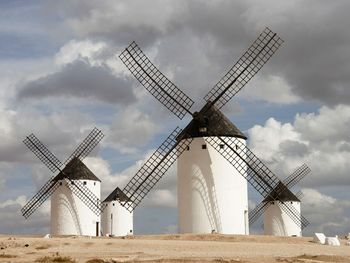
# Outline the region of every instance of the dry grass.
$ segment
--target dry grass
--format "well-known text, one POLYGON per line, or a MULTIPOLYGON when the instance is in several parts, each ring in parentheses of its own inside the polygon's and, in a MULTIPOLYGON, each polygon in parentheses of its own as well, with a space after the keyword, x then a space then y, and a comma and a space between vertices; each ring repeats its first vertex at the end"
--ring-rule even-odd
POLYGON ((349 263, 349 259, 348 257, 329 255, 310 255, 304 254, 296 257, 284 258, 276 258, 277 263, 278 262, 285 263, 297 263, 295 262, 302 263, 349 263))
POLYGON ((325 255, 307 255, 306 254, 296 257, 297 259, 306 260, 310 262, 309 260, 312 260, 316 262, 321 262, 344 263, 349 262, 349 258, 341 257, 343 256, 325 255))
POLYGON ((113 263, 116 261, 104 261, 106 260, 99 259, 95 258, 97 259, 92 259, 85 262, 88 263, 113 263))
POLYGON ((44 250, 50 248, 50 245, 41 245, 43 246, 39 246, 34 249, 38 250, 44 250))
MULTIPOLYGON (((147 263, 244 263, 247 261, 241 261, 226 259, 220 259, 222 258, 206 260, 207 259, 192 259, 180 258, 178 259, 164 259, 138 260, 127 261, 127 262, 134 263, 142 263, 140 262, 147 263)), ((85 262, 88 263, 112 263, 125 262, 124 260, 122 261, 116 261, 112 259, 110 260, 96 259, 98 258, 94 259, 92 259, 85 262)))
POLYGON ((48 256, 44 256, 46 257, 42 257, 35 260, 35 262, 42 263, 76 263, 76 261, 70 257, 54 256, 52 257, 48 256))
POLYGON ((4 254, 0 254, 0 258, 16 258, 17 256, 16 255, 4 254))

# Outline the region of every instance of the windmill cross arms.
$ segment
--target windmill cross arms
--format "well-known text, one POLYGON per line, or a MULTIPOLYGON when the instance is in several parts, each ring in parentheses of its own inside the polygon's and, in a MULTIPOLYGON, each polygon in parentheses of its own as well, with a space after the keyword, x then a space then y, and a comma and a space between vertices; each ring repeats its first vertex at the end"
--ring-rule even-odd
MULTIPOLYGON (((286 187, 276 187, 283 185, 277 176, 273 174, 265 164, 257 157, 254 154, 248 147, 235 137, 213 137, 206 137, 205 140, 216 150, 230 163, 234 166, 239 173, 265 198, 269 196, 272 200, 279 201, 271 194, 278 189, 284 190, 286 187)), ((283 209, 297 225, 301 225, 301 227, 305 227, 309 223, 292 205, 287 202, 285 203, 281 202, 281 209, 283 209)), ((278 196, 279 192, 275 194, 278 196)))
POLYGON ((102 207, 100 199, 95 196, 95 194, 80 181, 76 181, 68 180, 71 182, 67 184, 67 185, 76 196, 92 211, 97 215, 99 215, 102 211, 102 207))
POLYGON ((303 165, 296 169, 293 173, 283 180, 284 185, 289 188, 291 188, 294 186, 308 174, 312 170, 305 164, 303 164, 303 165))
MULTIPOLYGON (((305 164, 303 164, 303 165, 299 167, 289 176, 284 180, 282 185, 280 184, 276 187, 281 189, 279 191, 276 189, 270 194, 272 195, 276 194, 277 196, 278 192, 283 195, 283 189, 287 189, 292 187, 299 181, 306 176, 306 174, 310 172, 310 168, 305 164)), ((249 224, 251 225, 255 223, 256 221, 270 205, 272 203, 263 201, 252 210, 249 213, 249 224)), ((299 200, 302 195, 302 192, 300 192, 295 195, 299 200)), ((305 222, 306 222, 308 221, 306 219, 301 219, 305 222)), ((305 224, 306 227, 306 223, 305 224)))
POLYGON ((179 118, 182 119, 186 113, 192 114, 190 110, 194 102, 183 92, 166 77, 162 74, 146 56, 134 41, 118 56, 138 81, 159 101, 174 114, 179 118))
POLYGON ((95 127, 83 141, 76 149, 67 159, 64 163, 64 165, 65 165, 71 161, 74 157, 78 157, 81 160, 83 160, 97 145, 102 139, 104 135, 101 130, 95 127))
POLYGON ((246 85, 249 80, 255 76, 255 75, 271 57, 281 45, 283 41, 276 33, 272 32, 269 28, 265 28, 263 32, 258 37, 249 48, 234 65, 206 95, 204 100, 209 101, 219 109, 223 107, 228 101, 246 85))
POLYGON ((61 166, 62 168, 62 164, 47 148, 34 134, 30 134, 30 135, 26 137, 23 141, 26 146, 47 166, 52 172, 56 172, 58 169, 59 171, 61 166))
POLYGON ((55 177, 51 177, 49 181, 35 194, 33 198, 30 199, 24 207, 22 207, 21 212, 22 214, 26 219, 40 207, 52 194, 59 186, 58 182, 53 180, 54 178, 55 177))
POLYGON ((123 191, 128 198, 129 202, 120 202, 129 212, 133 211, 145 197, 148 193, 157 183, 163 176, 171 166, 175 162, 177 158, 187 147, 191 143, 192 139, 177 140, 177 136, 181 133, 181 129, 177 127, 167 138, 160 146, 142 166, 139 170, 128 183, 124 188, 123 191))
POLYGON ((264 202, 262 202, 255 207, 255 208, 250 211, 249 212, 248 216, 249 220, 249 225, 251 225, 255 223, 258 218, 262 215, 265 210, 269 207, 270 203, 264 202))
POLYGON ((217 137, 212 136, 208 137, 205 137, 205 140, 224 157, 227 161, 233 165, 238 172, 265 198, 270 195, 280 182, 278 178, 259 158, 255 156, 253 152, 248 149, 240 140, 234 137, 217 137))
POLYGON ((297 211, 293 205, 291 203, 287 202, 279 202, 278 204, 281 209, 282 210, 293 220, 295 224, 296 224, 302 229, 309 225, 309 221, 302 215, 301 215, 299 211, 297 211))
POLYGON ((299 191, 294 195, 300 200, 304 197, 304 193, 301 191, 299 191))

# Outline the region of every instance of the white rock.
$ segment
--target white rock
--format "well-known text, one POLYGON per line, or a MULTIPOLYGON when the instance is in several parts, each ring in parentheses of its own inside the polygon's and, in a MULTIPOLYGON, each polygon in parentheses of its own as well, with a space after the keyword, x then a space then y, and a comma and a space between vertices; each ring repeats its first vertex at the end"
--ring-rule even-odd
POLYGON ((50 234, 47 234, 43 237, 47 239, 51 238, 51 235, 50 234))
POLYGON ((336 237, 326 237, 325 244, 327 245, 336 246, 340 246, 340 242, 338 238, 336 237))
POLYGON ((314 237, 313 241, 316 243, 325 244, 326 236, 322 233, 314 233, 314 237))

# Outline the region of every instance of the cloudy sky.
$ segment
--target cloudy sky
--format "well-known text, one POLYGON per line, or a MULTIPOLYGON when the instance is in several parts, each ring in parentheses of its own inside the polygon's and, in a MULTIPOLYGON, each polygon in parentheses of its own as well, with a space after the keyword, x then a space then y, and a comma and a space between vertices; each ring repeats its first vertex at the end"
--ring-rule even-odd
MULTIPOLYGON (((177 126, 184 127, 190 119, 179 120, 150 95, 128 72, 117 56, 134 39, 152 60, 170 79, 196 102, 193 109, 199 109, 204 103, 203 97, 232 65, 262 30, 267 26, 280 35, 286 42, 257 75, 222 111, 249 137, 248 146, 282 179, 303 163, 307 163, 313 172, 296 187, 304 193, 302 211, 312 224, 304 231, 307 236, 319 230, 329 235, 350 233, 350 164, 350 19, 348 13, 350 2, 346 0, 331 1, 225 0, 210 1, 206 0, 94 1, 65 0, 59 1, 2 0, 0 6, 0 233, 20 233, 41 234, 49 232, 49 203, 45 203, 28 221, 20 215, 19 210, 51 176, 50 171, 21 143, 25 136, 34 132, 61 161, 67 157, 95 125, 106 134, 99 148, 84 161, 102 181, 102 199, 117 186, 123 187, 153 150, 177 126)), ((157 187, 135 212, 135 233, 163 233, 176 231, 176 167, 172 167, 157 187)), ((251 189, 249 195, 252 206, 261 200, 251 189)), ((260 232, 258 224, 252 231, 260 232)))

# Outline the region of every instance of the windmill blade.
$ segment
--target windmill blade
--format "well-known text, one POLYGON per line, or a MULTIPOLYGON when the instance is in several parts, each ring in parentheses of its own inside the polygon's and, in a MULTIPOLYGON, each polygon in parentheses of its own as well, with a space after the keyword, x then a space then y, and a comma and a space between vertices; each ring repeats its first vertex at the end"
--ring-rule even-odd
POLYGON ((288 187, 288 188, 292 188, 294 186, 308 174, 311 170, 306 164, 304 164, 298 168, 289 176, 285 179, 283 181, 284 185, 288 187))
POLYGON ((64 163, 64 165, 65 165, 75 157, 77 157, 81 160, 82 160, 94 149, 104 136, 104 135, 101 130, 95 127, 90 133, 76 149, 68 158, 64 163))
POLYGON ((177 127, 151 156, 128 183, 122 191, 126 194, 130 201, 128 202, 120 202, 127 210, 131 212, 135 209, 148 193, 156 184, 163 176, 171 166, 176 160, 179 155, 185 150, 192 140, 190 139, 181 140, 177 140, 177 136, 181 133, 181 129, 177 127))
POLYGON ((61 169, 59 168, 63 165, 62 164, 47 148, 34 134, 30 134, 30 135, 26 137, 23 141, 26 146, 47 166, 53 173, 61 169))
POLYGON ((99 198, 97 198, 95 194, 80 181, 74 181, 69 179, 70 183, 69 182, 68 186, 75 195, 89 208, 94 212, 97 216, 101 214, 102 210, 101 202, 99 198))
POLYGON ((118 56, 134 76, 152 95, 174 114, 179 118, 182 119, 187 112, 191 114, 190 109, 194 102, 183 92, 166 77, 162 74, 146 56, 134 41, 118 56))
POLYGON ((304 197, 304 193, 301 191, 299 191, 294 195, 300 200, 304 197))
POLYGON ((268 202, 261 202, 261 203, 257 205, 254 209, 250 211, 248 215, 249 219, 249 224, 250 226, 254 224, 266 210, 270 205, 270 203, 268 202))
POLYGON ((209 92, 205 97, 205 101, 211 101, 213 105, 220 109, 222 107, 238 92, 243 88, 246 84, 262 67, 271 57, 284 41, 275 33, 268 28, 265 28, 264 30, 248 49, 233 66, 209 92))
MULTIPOLYGON (((230 163, 234 166, 239 173, 265 198, 269 196, 274 200, 277 201, 271 194, 272 192, 280 189, 283 191, 284 187, 277 187, 281 182, 277 176, 257 157, 254 154, 248 147, 235 137, 217 137, 211 136, 204 139, 216 150, 230 163)), ((295 223, 304 227, 308 224, 307 220, 303 217, 300 214, 293 206, 287 205, 282 205, 282 207, 295 223)), ((277 195, 281 193, 277 193, 277 195)))
POLYGON ((22 206, 21 212, 22 214, 26 219, 44 203, 53 193, 59 186, 59 184, 55 181, 53 181, 54 177, 51 177, 49 181, 43 186, 27 204, 23 207, 22 206))
POLYGON ((299 211, 297 211, 293 205, 288 202, 279 202, 278 204, 281 209, 293 220, 295 224, 296 224, 302 229, 309 225, 309 221, 303 216, 301 215, 299 211))
POLYGON ((217 137, 211 136, 209 137, 205 137, 205 140, 216 150, 230 163, 231 163, 240 174, 265 198, 270 195, 271 192, 276 188, 280 181, 276 175, 257 157, 254 154, 250 149, 238 139, 234 137, 217 137))

